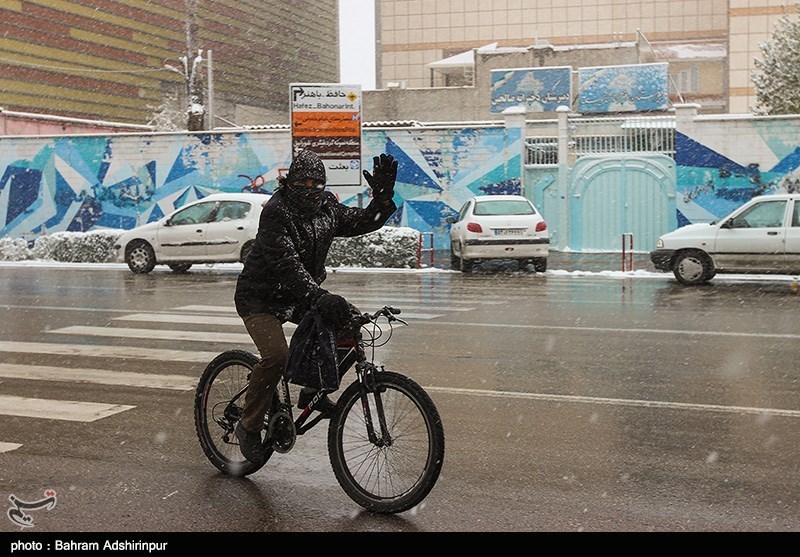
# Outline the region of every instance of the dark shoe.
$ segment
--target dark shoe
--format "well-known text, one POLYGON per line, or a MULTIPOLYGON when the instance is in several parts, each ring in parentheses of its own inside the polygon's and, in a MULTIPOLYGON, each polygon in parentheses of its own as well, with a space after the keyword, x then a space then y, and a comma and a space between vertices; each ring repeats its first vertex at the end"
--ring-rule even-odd
MULTIPOLYGON (((327 394, 321 397, 314 406, 313 410, 318 412, 325 418, 330 418, 336 409, 336 403, 330 400, 327 394)), ((311 402, 313 398, 317 395, 318 391, 307 387, 304 387, 300 392, 297 407, 304 410, 311 402)))
POLYGON ((265 452, 260 433, 248 431, 239 422, 235 429, 235 435, 239 442, 240 450, 244 457, 251 462, 255 464, 259 464, 264 461, 265 456, 265 452))

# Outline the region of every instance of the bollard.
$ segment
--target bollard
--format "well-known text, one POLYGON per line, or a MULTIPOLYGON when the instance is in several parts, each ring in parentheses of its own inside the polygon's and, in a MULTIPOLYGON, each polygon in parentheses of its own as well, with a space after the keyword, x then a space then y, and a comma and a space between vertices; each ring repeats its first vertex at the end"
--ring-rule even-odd
POLYGON ((430 267, 433 268, 434 266, 434 237, 433 233, 425 232, 421 232, 419 235, 419 239, 417 255, 417 267, 419 270, 422 266, 422 252, 429 252, 430 267), (423 238, 430 238, 430 248, 423 248, 423 238))
POLYGON ((633 233, 622 233, 622 271, 625 272, 634 270, 633 257, 633 233))

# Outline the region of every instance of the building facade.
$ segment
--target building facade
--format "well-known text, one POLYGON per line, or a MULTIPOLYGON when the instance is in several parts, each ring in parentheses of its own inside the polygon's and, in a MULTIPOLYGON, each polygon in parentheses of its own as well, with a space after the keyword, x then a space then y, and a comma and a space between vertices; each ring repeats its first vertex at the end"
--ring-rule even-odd
POLYGON ((0 5, 0 105, 9 110, 146 125, 157 113, 162 119, 179 118, 189 108, 189 74, 199 50, 203 60, 197 64, 193 85, 207 113, 212 106, 216 121, 204 123, 208 128, 230 121, 240 125, 269 122, 288 122, 288 91, 290 82, 338 82, 338 0, 289 0, 281 2, 254 0, 5 0, 0 5), (187 57, 189 72, 185 72, 181 57, 187 57))
POLYGON ((754 59, 761 57, 760 42, 770 39, 775 23, 783 16, 796 14, 794 0, 417 0, 376 0, 377 27, 376 78, 378 88, 423 88, 461 85, 473 79, 468 66, 464 66, 465 75, 458 76, 458 68, 446 72, 436 68, 436 63, 465 52, 495 43, 500 47, 552 46, 561 47, 634 41, 641 35, 652 47, 658 60, 669 62, 673 101, 700 103, 708 113, 747 113, 752 111, 756 101, 751 75, 755 68, 754 59))

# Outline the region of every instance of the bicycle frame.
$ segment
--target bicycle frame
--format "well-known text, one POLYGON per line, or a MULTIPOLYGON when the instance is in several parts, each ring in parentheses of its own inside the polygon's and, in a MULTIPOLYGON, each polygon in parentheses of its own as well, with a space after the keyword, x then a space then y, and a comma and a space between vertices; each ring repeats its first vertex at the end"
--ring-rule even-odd
MULTIPOLYGON (((390 322, 397 321, 407 325, 408 323, 394 316, 399 310, 386 306, 374 314, 362 314, 358 320, 359 326, 354 333, 354 338, 337 342, 338 370, 340 380, 355 363, 356 379, 362 387, 361 391, 362 407, 370 441, 379 446, 391 445, 391 440, 386 424, 380 395, 372 379, 374 371, 382 370, 383 366, 378 367, 366 357, 366 344, 361 328, 364 324, 373 323, 381 316, 386 317, 390 322), (381 432, 380 439, 376 434, 367 397, 369 393, 373 394, 381 432)), ((295 431, 301 436, 324 418, 321 414, 306 423, 315 406, 325 393, 319 392, 308 405, 294 421, 295 431)), ((282 377, 281 386, 284 410, 292 418, 292 407, 288 382, 282 377)))

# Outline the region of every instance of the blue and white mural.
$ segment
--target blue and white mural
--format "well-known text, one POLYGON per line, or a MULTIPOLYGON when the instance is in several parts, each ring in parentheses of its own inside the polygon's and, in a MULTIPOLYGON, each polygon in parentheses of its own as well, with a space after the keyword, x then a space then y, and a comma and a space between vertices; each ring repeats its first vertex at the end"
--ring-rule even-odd
POLYGON ((288 155, 272 149, 261 150, 257 156, 244 134, 206 134, 173 136, 158 134, 127 136, 70 136, 43 138, 11 138, 2 140, 0 166, 4 169, 0 185, 0 235, 16 237, 60 231, 85 231, 98 228, 126 229, 158 219, 189 201, 201 198, 216 191, 240 191, 247 182, 237 175, 244 174, 276 176, 278 166, 286 164, 288 155))
MULTIPOLYGON (((103 228, 126 229, 157 219, 188 202, 218 191, 242 191, 251 181, 241 175, 257 178, 263 192, 273 192, 280 171, 290 165, 291 136, 287 130, 208 134, 145 134, 102 136, 20 137, 0 139, 0 236, 27 237, 60 231, 84 231, 103 228)), ((436 249, 448 248, 448 216, 454 215, 471 194, 518 193, 521 187, 522 128, 486 128, 408 129, 366 130, 362 146, 362 167, 371 169, 372 156, 387 151, 401 162, 395 195, 399 208, 389 224, 408 226, 434 235, 436 249)), ((345 204, 355 206, 369 189, 356 187, 337 191, 345 204)))
POLYGON ((678 225, 714 221, 758 195, 800 192, 800 120, 755 119, 750 121, 738 122, 735 134, 712 130, 692 138, 680 132, 676 133, 677 209, 678 225), (731 142, 731 135, 737 138, 731 142))

